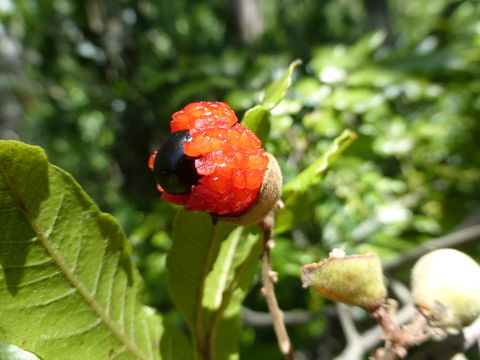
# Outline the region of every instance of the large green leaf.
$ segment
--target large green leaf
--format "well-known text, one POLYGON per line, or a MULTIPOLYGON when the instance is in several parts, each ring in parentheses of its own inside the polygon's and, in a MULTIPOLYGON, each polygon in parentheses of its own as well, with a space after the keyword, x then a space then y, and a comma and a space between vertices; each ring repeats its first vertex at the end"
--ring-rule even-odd
POLYGON ((159 346, 161 323, 153 310, 142 305, 141 296, 144 284, 131 260, 129 244, 121 228, 112 216, 101 212, 69 174, 49 163, 44 153, 40 148, 13 141, 0 141, 0 304, 0 333, 7 341, 37 354, 44 360, 113 359, 136 359, 147 360, 160 358, 159 346))
POLYGON ((203 304, 214 304, 214 312, 208 325, 207 335, 211 345, 212 359, 237 359, 240 338, 242 332, 241 305, 250 288, 254 276, 258 268, 262 245, 258 227, 251 227, 247 228, 239 227, 228 236, 222 243, 218 258, 206 282, 206 290, 203 297, 203 304))
POLYGON ((173 242, 167 257, 168 281, 168 288, 172 299, 183 314, 192 334, 199 354, 207 351, 204 337, 209 310, 203 307, 202 301, 207 275, 211 270, 220 250, 221 243, 235 227, 220 221, 215 227, 210 215, 202 212, 181 210, 175 218, 173 226, 173 242))
POLYGON ((246 126, 256 133, 263 142, 268 136, 270 128, 270 124, 268 120, 270 111, 275 108, 285 96, 291 84, 294 69, 301 64, 301 60, 295 60, 290 64, 288 68, 282 76, 270 84, 264 91, 263 101, 246 112, 242 120, 242 124, 246 126))
POLYGON ((237 358, 241 323, 240 314, 241 304, 248 290, 257 267, 259 255, 259 241, 258 230, 254 227, 247 228, 237 227, 220 221, 214 225, 209 214, 205 213, 181 210, 175 219, 174 223, 172 247, 167 258, 169 293, 182 313, 190 329, 197 347, 197 356, 208 357, 219 360, 237 358))
POLYGON ((314 186, 321 182, 332 165, 340 155, 356 138, 356 134, 349 130, 345 130, 340 136, 336 138, 324 154, 317 160, 304 170, 296 177, 284 186, 282 196, 284 203, 284 207, 278 212, 276 222, 275 232, 278 234, 290 229, 300 221, 306 214, 308 199, 307 192, 314 186))

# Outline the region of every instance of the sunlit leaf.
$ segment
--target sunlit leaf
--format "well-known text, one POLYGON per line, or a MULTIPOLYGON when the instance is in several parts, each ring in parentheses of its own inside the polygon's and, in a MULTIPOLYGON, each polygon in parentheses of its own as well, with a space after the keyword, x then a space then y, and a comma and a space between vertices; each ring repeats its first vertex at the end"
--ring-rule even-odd
POLYGON ((243 117, 242 124, 248 127, 258 135, 263 142, 268 135, 269 129, 269 125, 263 124, 268 121, 269 112, 284 98, 291 84, 294 69, 301 64, 301 60, 296 60, 291 63, 285 73, 279 78, 270 84, 265 90, 262 103, 248 110, 243 117))
POLYGON ((384 97, 376 92, 368 89, 348 89, 338 88, 323 102, 325 106, 331 107, 339 111, 349 111, 360 114, 364 113, 372 108, 376 108, 383 104, 385 101, 384 97))
POLYGON ((221 221, 214 225, 209 214, 198 212, 180 211, 174 222, 173 243, 167 259, 167 264, 169 271, 169 290, 172 298, 183 314, 195 339, 197 350, 200 354, 210 353, 215 359, 228 359, 237 353, 240 333, 236 333, 233 328, 239 331, 241 322, 239 317, 241 304, 245 296, 257 267, 259 255, 258 241, 259 237, 253 228, 237 228, 221 221), (222 330, 227 323, 230 328, 228 339, 224 337, 226 333, 222 330))
POLYGON ((262 104, 266 109, 271 110, 284 98, 291 84, 294 69, 298 66, 301 65, 301 61, 297 59, 291 63, 285 73, 279 78, 273 82, 266 88, 262 104))
POLYGON ((320 158, 303 171, 294 179, 285 185, 283 189, 283 196, 288 197, 293 191, 303 192, 307 191, 310 187, 319 183, 323 178, 330 167, 338 157, 356 138, 356 134, 349 130, 345 130, 341 135, 334 140, 332 144, 320 158))
POLYGON ((338 157, 356 138, 356 134, 349 130, 345 130, 341 135, 334 140, 332 144, 320 158, 299 174, 299 175, 284 186, 282 196, 284 203, 284 208, 278 212, 276 228, 275 231, 278 233, 283 232, 288 230, 296 224, 306 215, 305 204, 305 194, 309 191, 324 178, 329 169, 338 157))
POLYGON ((159 343, 161 328, 160 320, 153 310, 142 305, 143 282, 131 260, 130 247, 122 230, 113 217, 100 211, 68 173, 48 163, 46 156, 40 148, 13 141, 0 141, 0 284, 0 327, 6 340, 36 354, 45 359, 77 360, 82 359, 136 359, 147 360, 160 358, 159 343))
MULTIPOLYGON (((218 281, 210 281, 211 285, 216 284, 223 289, 222 298, 219 308, 215 312, 209 325, 209 334, 212 344, 212 359, 238 359, 238 351, 242 330, 241 308, 242 303, 250 288, 254 276, 258 268, 262 244, 257 227, 238 228, 222 245, 219 258, 210 277, 218 281), (224 257, 231 260, 224 261, 224 257)), ((207 291, 204 296, 209 298, 213 295, 207 291)), ((219 294, 217 290, 214 294, 219 294)))
POLYGON ((310 199, 309 193, 301 192, 293 192, 284 202, 284 208, 277 212, 275 227, 275 233, 279 234, 289 230, 301 220, 305 218, 309 214, 310 214, 314 205, 310 199))
POLYGON ((192 331, 202 331, 203 323, 202 295, 205 288, 207 275, 211 270, 220 250, 221 243, 234 228, 234 226, 221 222, 215 227, 209 214, 201 212, 181 210, 176 216, 173 227, 173 243, 167 257, 168 281, 169 292, 172 298, 181 311, 192 331))
POLYGON ((222 242, 220 251, 211 272, 208 275, 205 282, 205 292, 202 300, 203 304, 207 309, 216 310, 219 308, 222 302, 223 294, 231 280, 232 274, 231 270, 234 266, 234 259, 239 246, 242 239, 243 227, 239 227, 231 232, 227 238, 222 242))
POLYGON ((317 76, 323 83, 332 84, 342 83, 346 81, 351 71, 371 61, 371 53, 379 48, 384 41, 386 37, 385 33, 378 31, 365 36, 352 46, 346 46, 342 44, 332 46, 322 47, 315 50, 313 58, 310 64, 317 76))
POLYGON ((369 59, 372 53, 380 47, 384 42, 386 38, 386 33, 382 31, 375 31, 375 32, 368 34, 364 36, 355 43, 349 50, 349 54, 353 60, 359 62, 359 61, 369 59))

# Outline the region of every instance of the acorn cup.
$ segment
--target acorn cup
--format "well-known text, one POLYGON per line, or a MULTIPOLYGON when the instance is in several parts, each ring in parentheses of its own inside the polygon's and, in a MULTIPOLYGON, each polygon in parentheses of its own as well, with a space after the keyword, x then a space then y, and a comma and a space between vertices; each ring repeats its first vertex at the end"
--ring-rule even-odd
POLYGON ((361 307, 368 312, 372 313, 385 303, 387 292, 384 284, 381 263, 376 253, 360 254, 347 256, 342 249, 334 249, 329 255, 329 257, 321 262, 309 264, 302 266, 301 273, 303 287, 309 287, 329 299, 334 301, 338 301, 348 305, 361 307))
POLYGON ((175 204, 182 205, 188 210, 195 210, 208 212, 217 219, 240 225, 251 225, 261 222, 275 206, 280 197, 282 182, 281 171, 275 158, 264 150, 258 137, 246 127, 239 123, 235 114, 229 106, 222 102, 199 102, 189 104, 172 115, 170 124, 171 132, 162 146, 149 158, 149 167, 153 172, 163 199, 175 204))
POLYGON ((431 325, 449 330, 458 330, 472 323, 480 314, 480 265, 469 256, 459 251, 452 249, 440 249, 428 253, 419 259, 414 266, 411 277, 411 286, 413 299, 419 311, 427 317, 431 325))

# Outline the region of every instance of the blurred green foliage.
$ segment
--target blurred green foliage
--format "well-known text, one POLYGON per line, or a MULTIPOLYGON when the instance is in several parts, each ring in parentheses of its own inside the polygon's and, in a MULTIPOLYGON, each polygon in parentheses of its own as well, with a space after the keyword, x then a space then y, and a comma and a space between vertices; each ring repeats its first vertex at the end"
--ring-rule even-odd
MULTIPOLYGON (((241 115, 245 110, 262 101, 261 88, 282 74, 292 60, 300 57, 304 64, 295 70, 296 79, 287 99, 274 108, 264 146, 278 157, 286 183, 317 160, 346 127, 359 135, 319 185, 302 197, 305 212, 296 226, 279 233, 273 256, 274 268, 279 272, 278 295, 281 307, 287 310, 304 309, 317 313, 326 309, 324 300, 301 289, 298 266, 321 259, 332 247, 345 246, 348 251, 377 251, 383 258, 392 257, 427 239, 449 232, 478 211, 480 204, 480 74, 480 3, 473 1, 454 0, 405 2, 400 0, 350 1, 281 0, 260 2, 261 30, 256 38, 242 39, 241 0, 169 1, 160 0, 86 1, 61 0, 51 1, 9 0, 0 5, 0 137, 16 138, 45 147, 51 161, 72 173, 103 210, 113 212, 125 228, 135 249, 135 259, 146 278, 148 302, 177 320, 166 290, 165 257, 170 245, 174 206, 160 201, 146 164, 149 155, 167 135, 170 115, 190 101, 225 100, 241 115)), ((339 331, 331 317, 317 316, 310 322, 290 327, 294 347, 309 357, 341 351, 339 331)), ((272 329, 254 327, 244 332, 242 359, 274 359, 277 352, 272 329)), ((256 285, 244 305, 259 312, 267 309, 256 285)))

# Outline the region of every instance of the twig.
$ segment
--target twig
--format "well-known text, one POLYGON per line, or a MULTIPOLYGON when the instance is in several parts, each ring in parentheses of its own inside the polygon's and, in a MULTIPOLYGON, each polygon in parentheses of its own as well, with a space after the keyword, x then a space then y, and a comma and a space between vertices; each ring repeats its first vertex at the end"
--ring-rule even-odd
POLYGON ((416 311, 408 324, 401 328, 394 319, 397 303, 390 298, 386 305, 380 308, 372 314, 377 320, 383 329, 385 341, 385 347, 376 350, 374 359, 385 360, 394 360, 405 357, 409 348, 420 344, 435 337, 439 333, 428 326, 427 318, 417 311, 416 311))
POLYGON ((263 231, 264 243, 264 247, 262 255, 262 273, 263 287, 261 293, 265 297, 267 305, 273 321, 273 325, 277 338, 280 349, 286 360, 294 360, 294 357, 290 341, 283 319, 283 314, 278 305, 274 290, 274 283, 276 280, 276 274, 271 270, 270 251, 274 247, 274 242, 272 237, 274 221, 273 214, 270 214, 262 221, 260 225, 263 231))
POLYGON ((403 305, 409 305, 413 304, 413 301, 411 293, 408 287, 400 281, 393 278, 389 278, 388 281, 389 285, 396 297, 400 302, 403 305))
POLYGON ((337 313, 344 333, 347 341, 347 347, 349 343, 354 343, 359 340, 360 336, 355 326, 349 307, 344 304, 340 303, 336 303, 337 307, 337 313))
MULTIPOLYGON (((271 327, 273 324, 272 318, 270 313, 268 312, 255 311, 244 306, 242 309, 242 313, 245 326, 250 327, 256 328, 265 327, 271 327)), ((283 311, 283 320, 286 325, 299 325, 304 324, 316 318, 319 314, 313 312, 298 310, 292 311, 283 311)))
POLYGON ((451 233, 444 236, 433 239, 410 250, 405 252, 398 256, 390 260, 383 262, 382 267, 385 271, 391 271, 406 263, 413 261, 432 250, 448 247, 457 247, 461 245, 464 245, 469 242, 474 241, 480 238, 480 223, 451 233))
MULTIPOLYGON (((467 327, 459 334, 455 335, 451 335, 441 340, 437 340, 425 348, 409 357, 413 360, 420 360, 431 359, 434 353, 435 359, 442 360, 451 359, 454 354, 467 350, 477 343, 480 336, 480 317, 473 323, 467 327)), ((348 340, 347 346, 342 353, 334 360, 357 360, 363 357, 367 353, 380 344, 382 340, 382 331, 381 327, 377 325, 359 336, 358 338, 352 337, 348 340)), ((401 330, 410 338, 407 342, 409 346, 419 343, 428 339, 436 333, 419 334, 418 330, 423 329, 424 324, 423 316, 419 316, 419 313, 415 313, 414 319, 411 318, 414 313, 413 305, 407 305, 400 310, 395 317, 395 322, 400 325, 405 323, 410 320, 409 326, 401 330), (417 329, 412 332, 412 326, 417 329)), ((382 360, 389 358, 387 357, 381 357, 382 360)))
POLYGON ((464 350, 468 349, 476 343, 480 338, 480 318, 479 316, 472 324, 467 327, 463 329, 464 339, 465 339, 464 344, 464 350))
MULTIPOLYGON (((348 344, 344 351, 334 360, 357 360, 362 358, 367 353, 380 344, 382 340, 382 331, 381 327, 377 325, 366 331, 355 341, 348 344)), ((406 323, 412 317, 414 310, 412 305, 405 306, 396 314, 395 319, 396 323, 400 325, 406 323)))
MULTIPOLYGON (((337 303, 337 311, 338 315, 347 343, 347 345, 343 353, 342 360, 356 360, 359 358, 358 354, 362 353, 362 337, 358 332, 355 326, 353 318, 349 307, 341 303, 337 303)), ((380 335, 380 331, 377 336, 378 338, 380 335)))

